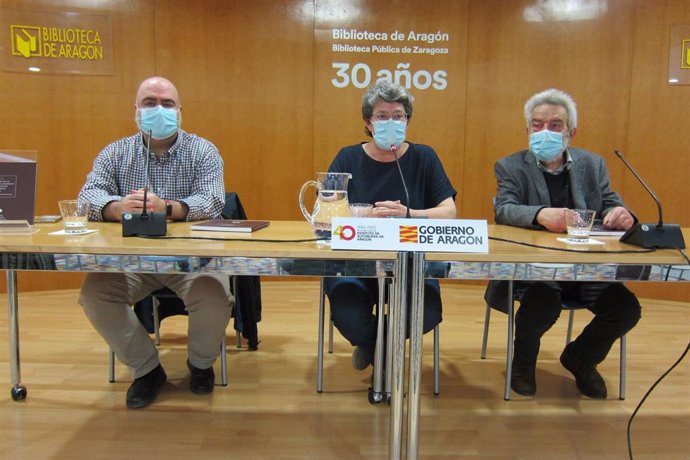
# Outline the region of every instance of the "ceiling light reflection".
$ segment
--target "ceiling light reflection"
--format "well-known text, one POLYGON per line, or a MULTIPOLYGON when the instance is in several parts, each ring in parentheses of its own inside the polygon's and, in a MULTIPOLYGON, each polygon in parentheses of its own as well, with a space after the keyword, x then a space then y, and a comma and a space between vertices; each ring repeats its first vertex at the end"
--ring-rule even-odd
POLYGON ((605 15, 608 9, 608 4, 607 0, 536 0, 534 4, 526 7, 523 12, 524 19, 529 22, 549 22, 590 20, 605 15))
POLYGON ((315 19, 319 22, 337 22, 350 21, 358 19, 362 13, 361 0, 349 0, 345 1, 341 0, 326 0, 315 3, 315 19))

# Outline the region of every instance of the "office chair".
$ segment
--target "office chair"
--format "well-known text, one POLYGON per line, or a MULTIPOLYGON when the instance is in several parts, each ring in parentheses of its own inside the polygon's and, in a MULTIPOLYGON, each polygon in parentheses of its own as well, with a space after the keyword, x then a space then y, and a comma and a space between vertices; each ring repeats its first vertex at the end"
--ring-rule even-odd
MULTIPOLYGON (((371 404, 383 402, 384 394, 389 398, 391 393, 392 359, 385 359, 386 367, 385 382, 382 382, 383 378, 382 372, 383 368, 383 350, 379 351, 379 347, 383 345, 383 317, 388 316, 388 330, 393 330, 392 315, 386 315, 386 294, 394 291, 391 287, 391 282, 379 277, 379 300, 377 304, 377 317, 379 321, 377 331, 377 349, 375 353, 374 376, 373 386, 369 391, 368 397, 371 404), (383 383, 383 388, 378 385, 379 381, 383 383)), ((324 278, 320 279, 320 292, 317 361, 317 392, 321 393, 323 389, 323 364, 325 304, 324 278)), ((439 324, 434 329, 434 395, 440 395, 440 380, 439 375, 440 361, 439 357, 440 349, 440 343, 439 324)), ((333 352, 333 321, 331 316, 329 323, 328 354, 333 352)), ((392 335, 388 333, 385 343, 385 356, 390 356, 392 345, 392 335)))
MULTIPOLYGON (((514 309, 515 297, 512 302, 509 302, 508 309, 508 329, 506 359, 506 375, 504 397, 506 401, 510 400, 511 389, 510 385, 512 374, 513 346, 514 336, 514 309)), ((624 401, 625 397, 626 371, 626 334, 620 338, 620 360, 619 399, 624 401)), ((568 303, 562 303, 562 309, 568 311, 569 315, 566 339, 566 345, 571 342, 575 310, 581 309, 585 309, 587 305, 568 303)), ((491 308, 487 303, 486 308, 481 353, 481 359, 486 359, 486 355, 491 308)), ((510 280, 510 292, 512 292, 512 280, 510 280)))

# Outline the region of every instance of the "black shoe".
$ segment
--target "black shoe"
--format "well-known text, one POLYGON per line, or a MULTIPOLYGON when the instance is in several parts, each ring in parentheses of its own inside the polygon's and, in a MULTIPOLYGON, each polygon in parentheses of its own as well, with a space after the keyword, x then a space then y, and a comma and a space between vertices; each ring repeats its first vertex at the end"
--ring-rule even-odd
POLYGON ((536 384, 535 371, 536 363, 532 363, 524 361, 518 359, 514 359, 511 366, 511 389, 517 393, 524 396, 534 396, 536 392, 536 384))
POLYGON ((577 387, 583 395, 597 399, 606 399, 607 395, 607 388, 604 380, 596 368, 596 364, 590 364, 584 363, 579 359, 572 355, 572 347, 573 343, 569 343, 566 347, 560 357, 560 361, 563 366, 574 375, 577 387))
POLYGON ((361 346, 358 345, 354 347, 352 357, 352 365, 354 369, 359 370, 363 370, 367 368, 373 364, 374 358, 373 352, 361 346))
POLYGON ((189 386, 192 392, 199 395, 203 395, 212 393, 214 389, 215 377, 213 366, 207 369, 201 369, 194 367, 187 359, 187 366, 190 371, 191 375, 189 386))
POLYGON ((134 381, 127 391, 126 404, 128 408, 142 408, 151 404, 156 398, 167 378, 167 376, 160 363, 157 367, 145 375, 134 380, 134 381))

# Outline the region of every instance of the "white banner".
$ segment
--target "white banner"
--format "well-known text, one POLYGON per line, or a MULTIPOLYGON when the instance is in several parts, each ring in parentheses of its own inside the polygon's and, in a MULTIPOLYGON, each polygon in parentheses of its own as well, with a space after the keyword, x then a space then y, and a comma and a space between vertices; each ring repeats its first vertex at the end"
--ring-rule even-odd
POLYGON ((331 249, 394 251, 488 253, 488 226, 486 220, 438 219, 367 218, 333 218, 331 249))

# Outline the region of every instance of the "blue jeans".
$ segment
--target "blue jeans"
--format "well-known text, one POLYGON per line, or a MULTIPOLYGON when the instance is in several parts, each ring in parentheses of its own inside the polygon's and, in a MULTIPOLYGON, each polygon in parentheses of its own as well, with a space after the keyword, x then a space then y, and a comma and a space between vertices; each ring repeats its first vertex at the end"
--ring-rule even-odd
MULTIPOLYGON (((377 329, 377 318, 374 312, 374 307, 378 302, 378 280, 374 278, 360 278, 341 277, 337 278, 325 278, 324 287, 330 302, 332 318, 336 327, 345 338, 354 346, 362 347, 373 356, 376 343, 377 329)), ((423 327, 425 333, 435 328, 442 320, 442 307, 438 280, 425 280, 423 327)), ((408 319, 410 302, 408 297, 408 319)), ((406 334, 409 338, 409 330, 406 334)))

